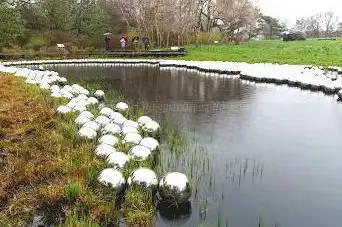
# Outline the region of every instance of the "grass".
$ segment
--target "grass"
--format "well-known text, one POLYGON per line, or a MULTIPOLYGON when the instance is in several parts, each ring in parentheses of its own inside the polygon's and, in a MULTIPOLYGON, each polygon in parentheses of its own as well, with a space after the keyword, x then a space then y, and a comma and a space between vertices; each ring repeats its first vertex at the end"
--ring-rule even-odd
POLYGON ((70 220, 68 214, 72 211, 76 214, 84 214, 89 222, 96 223, 104 219, 115 209, 112 203, 98 188, 91 185, 87 177, 92 173, 97 173, 104 168, 104 163, 93 155, 94 143, 78 140, 75 136, 76 128, 72 125, 74 115, 61 118, 54 113, 54 108, 60 102, 48 98, 48 94, 33 86, 23 86, 22 80, 9 75, 0 75, 0 112, 1 134, 0 145, 1 157, 0 210, 0 216, 1 224, 9 226, 24 226, 34 214, 43 214, 47 220, 55 223, 61 220, 70 220))
POLYGON ((203 61, 228 61, 254 63, 263 63, 296 64, 306 64, 322 66, 342 66, 342 40, 333 41, 325 40, 320 41, 316 40, 285 42, 279 40, 255 41, 246 42, 239 45, 204 45, 196 47, 195 45, 186 46, 186 50, 190 53, 187 56, 175 58, 177 59, 203 61))

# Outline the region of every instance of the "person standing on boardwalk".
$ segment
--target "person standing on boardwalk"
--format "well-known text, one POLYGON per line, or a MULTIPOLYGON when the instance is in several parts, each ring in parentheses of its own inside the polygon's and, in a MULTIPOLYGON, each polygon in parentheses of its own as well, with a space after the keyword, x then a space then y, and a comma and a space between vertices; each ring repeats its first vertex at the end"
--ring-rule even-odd
POLYGON ((125 49, 126 43, 126 41, 124 37, 121 37, 120 40, 120 45, 122 50, 125 49))

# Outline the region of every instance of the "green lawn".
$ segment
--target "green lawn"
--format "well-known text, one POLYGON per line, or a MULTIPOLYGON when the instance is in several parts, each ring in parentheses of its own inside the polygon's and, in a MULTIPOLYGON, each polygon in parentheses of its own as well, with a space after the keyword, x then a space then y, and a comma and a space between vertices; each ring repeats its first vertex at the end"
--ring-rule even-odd
POLYGON ((342 66, 342 40, 332 41, 328 40, 324 41, 313 40, 301 41, 285 42, 278 40, 274 41, 252 41, 238 45, 204 45, 197 47, 193 45, 186 46, 186 50, 189 51, 189 55, 179 58, 185 60, 216 61, 230 61, 239 62, 258 63, 262 62, 286 64, 309 64, 321 66, 342 66))

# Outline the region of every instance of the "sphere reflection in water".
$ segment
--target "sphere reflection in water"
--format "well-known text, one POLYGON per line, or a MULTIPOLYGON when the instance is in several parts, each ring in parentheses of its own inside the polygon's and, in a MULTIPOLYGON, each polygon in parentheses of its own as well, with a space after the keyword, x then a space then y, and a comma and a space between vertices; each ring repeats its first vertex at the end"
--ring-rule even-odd
POLYGON ((169 204, 161 203, 160 201, 157 205, 158 213, 158 218, 164 222, 167 223, 171 222, 173 226, 185 226, 186 222, 188 222, 191 217, 192 211, 191 205, 190 201, 187 201, 187 202, 178 207, 174 206, 169 206, 169 204))

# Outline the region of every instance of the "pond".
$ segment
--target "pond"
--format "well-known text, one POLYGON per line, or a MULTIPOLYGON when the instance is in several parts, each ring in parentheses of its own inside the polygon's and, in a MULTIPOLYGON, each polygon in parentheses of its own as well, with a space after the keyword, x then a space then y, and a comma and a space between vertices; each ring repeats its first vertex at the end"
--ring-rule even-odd
POLYGON ((342 142, 342 106, 331 97, 320 94, 282 86, 258 85, 245 82, 238 79, 173 69, 162 69, 146 66, 133 67, 110 65, 46 65, 47 68, 57 71, 72 82, 90 83, 108 93, 114 90, 120 90, 128 103, 143 108, 149 115, 158 116, 162 113, 168 118, 178 123, 190 142, 195 144, 196 148, 191 148, 194 155, 185 155, 178 166, 167 166, 172 170, 184 170, 194 164, 193 178, 197 178, 197 186, 192 196, 190 213, 172 220, 159 213, 156 219, 157 226, 235 226, 239 227, 256 226, 270 226, 289 227, 342 226, 342 142))

